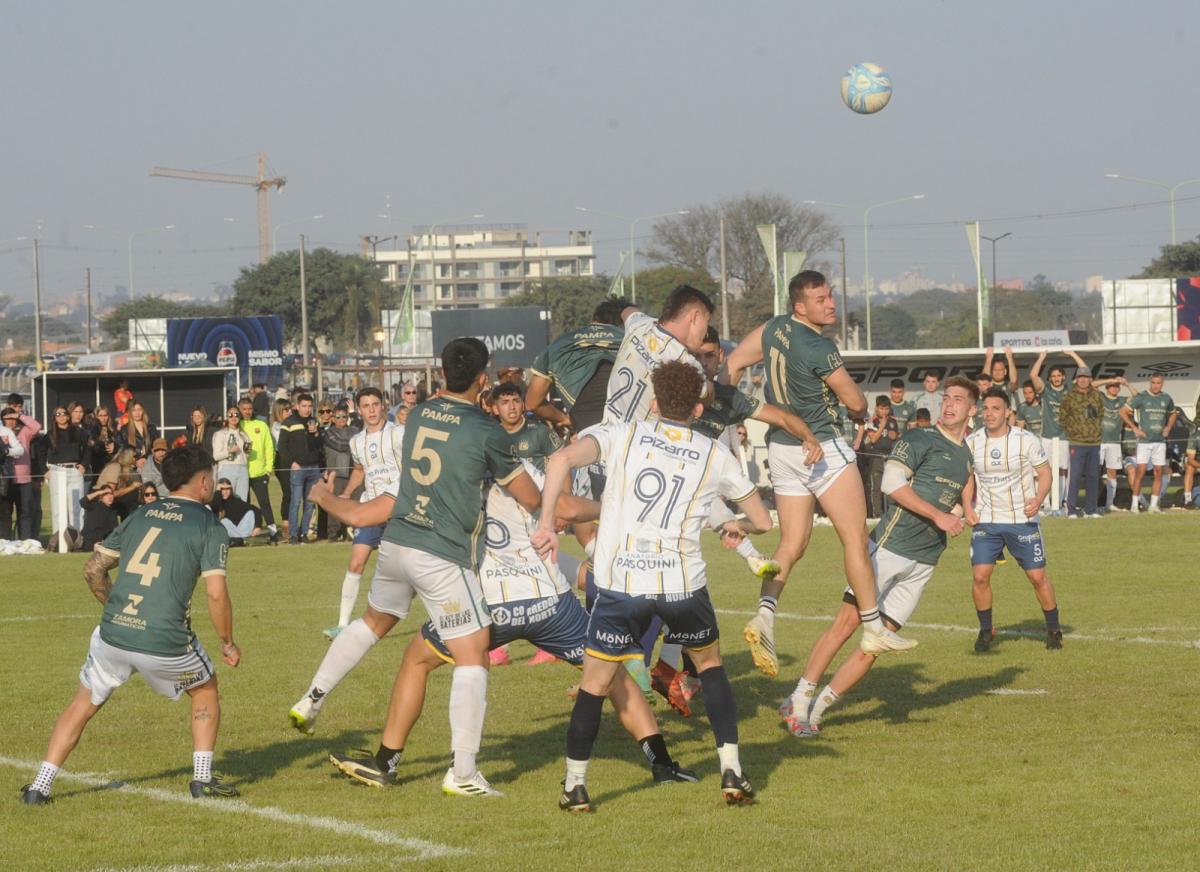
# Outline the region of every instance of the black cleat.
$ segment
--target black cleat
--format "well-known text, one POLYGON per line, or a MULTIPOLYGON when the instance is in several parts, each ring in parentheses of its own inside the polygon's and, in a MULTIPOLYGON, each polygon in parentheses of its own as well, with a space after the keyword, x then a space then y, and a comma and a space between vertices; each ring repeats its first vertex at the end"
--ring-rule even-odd
POLYGON ((1047 650, 1061 650, 1063 646, 1063 633, 1061 629, 1048 630, 1046 636, 1045 646, 1047 650))
POLYGON ((378 788, 390 786, 396 782, 395 772, 381 770, 376 761, 374 755, 364 750, 360 750, 347 754, 331 754, 328 759, 337 769, 350 778, 362 784, 378 788))
POLYGON ((585 784, 578 784, 569 791, 564 788, 558 803, 560 810, 577 813, 591 812, 590 800, 585 784))
POLYGON ((29 784, 22 786, 20 792, 21 802, 26 805, 44 805, 49 804, 53 801, 50 796, 40 791, 35 789, 29 784))
POLYGON ((983 653, 989 651, 995 635, 994 629, 981 629, 974 644, 974 651, 977 653, 983 653))
POLYGON ((732 769, 727 769, 723 772, 721 790, 726 803, 730 805, 745 804, 752 804, 754 800, 754 789, 747 777, 743 775, 736 775, 732 769))
POLYGON ((239 791, 233 786, 222 781, 215 772, 210 781, 191 780, 190 785, 190 793, 193 798, 229 798, 241 796, 239 791))
POLYGON ((653 782, 660 784, 664 783, 679 782, 695 783, 699 780, 694 771, 680 767, 676 760, 668 764, 652 764, 653 782))

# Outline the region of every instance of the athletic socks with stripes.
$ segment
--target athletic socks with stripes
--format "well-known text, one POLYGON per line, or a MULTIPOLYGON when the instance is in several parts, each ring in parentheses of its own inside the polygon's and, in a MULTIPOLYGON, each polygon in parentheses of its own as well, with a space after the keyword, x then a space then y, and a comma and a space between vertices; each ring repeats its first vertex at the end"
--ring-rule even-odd
POLYGON ((875 633, 880 633, 885 629, 877 607, 869 610, 859 610, 859 614, 860 620, 865 629, 875 633))
POLYGON ((764 595, 760 597, 758 608, 758 614, 769 626, 773 626, 775 616, 777 607, 777 597, 769 596, 764 595))

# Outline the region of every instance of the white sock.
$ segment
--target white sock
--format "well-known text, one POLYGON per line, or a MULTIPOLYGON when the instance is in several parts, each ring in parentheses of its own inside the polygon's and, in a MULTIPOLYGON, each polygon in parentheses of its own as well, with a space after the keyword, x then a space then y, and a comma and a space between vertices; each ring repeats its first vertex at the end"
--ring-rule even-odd
POLYGON ((748 536, 742 539, 736 547, 735 550, 739 555, 746 559, 757 558, 762 558, 761 554, 748 536))
POLYGON ((719 760, 719 767, 722 772, 728 769, 732 769, 739 778, 742 774, 738 752, 738 745, 733 743, 726 743, 717 748, 719 760))
POLYGON ((660 647, 659 652, 659 659, 677 671, 681 668, 682 662, 682 647, 677 644, 664 642, 660 647))
POLYGON ((564 787, 565 791, 569 791, 578 785, 586 784, 586 774, 589 762, 586 760, 574 760, 568 757, 566 760, 566 773, 564 787))
POLYGON ((451 729, 451 747, 454 754, 453 772, 456 779, 467 780, 476 773, 476 756, 479 750, 486 707, 486 696, 489 670, 481 666, 456 666, 453 670, 449 704, 449 713, 451 729))
POLYGON ((361 618, 350 623, 332 642, 316 673, 308 692, 318 710, 323 703, 325 695, 333 690, 379 640, 361 618))
POLYGON ((348 624, 359 594, 362 573, 358 573, 347 571, 343 579, 338 626, 345 628, 348 624))
POLYGON ((817 688, 817 684, 802 677, 798 682, 791 695, 794 712, 806 713, 811 706, 812 701, 816 694, 817 688))
POLYGON ((1182 493, 1184 506, 1190 504, 1192 500, 1192 491, 1185 491, 1182 493))
POLYGON ((1140 498, 1140 494, 1133 494, 1131 500, 1130 512, 1137 513, 1139 510, 1140 498))
POLYGON ((1154 508, 1158 507, 1160 498, 1158 493, 1153 493, 1150 498, 1150 507, 1154 508))
POLYGON ((32 785, 32 789, 37 790, 47 796, 49 796, 53 782, 60 769, 59 767, 44 760, 32 785))
POLYGON ((212 764, 214 751, 195 751, 193 754, 193 780, 204 782, 211 782, 212 774, 212 764))
POLYGON ((816 698, 809 713, 809 722, 813 724, 819 724, 826 709, 840 699, 840 695, 828 685, 816 698))
POLYGON ((268 525, 268 530, 271 534, 275 534, 278 532, 276 524, 273 523, 268 525))
POLYGON ((1106 507, 1111 509, 1113 507, 1117 490, 1117 483, 1115 479, 1108 479, 1106 482, 1106 507))
POLYGON ((859 610, 859 614, 860 620, 865 630, 878 634, 883 632, 885 628, 882 622, 880 614, 876 607, 868 611, 859 610))

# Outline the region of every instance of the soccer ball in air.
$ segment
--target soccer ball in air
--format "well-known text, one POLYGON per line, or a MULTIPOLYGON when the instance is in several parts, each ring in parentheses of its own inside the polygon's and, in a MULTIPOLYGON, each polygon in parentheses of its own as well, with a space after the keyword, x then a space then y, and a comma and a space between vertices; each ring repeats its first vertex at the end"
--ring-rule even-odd
POLYGON ((860 114, 873 114, 883 109, 888 103, 892 95, 892 82, 886 70, 873 63, 860 63, 853 66, 845 73, 841 80, 841 96, 847 107, 860 114))

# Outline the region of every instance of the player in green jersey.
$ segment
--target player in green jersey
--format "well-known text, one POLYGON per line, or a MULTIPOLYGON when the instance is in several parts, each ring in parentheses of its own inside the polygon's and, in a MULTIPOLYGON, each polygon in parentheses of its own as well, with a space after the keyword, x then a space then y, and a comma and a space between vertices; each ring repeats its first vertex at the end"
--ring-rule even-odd
POLYGON ((135 512, 95 548, 83 571, 89 587, 104 608, 100 624, 92 633, 87 660, 81 669, 78 689, 53 729, 45 759, 34 782, 21 789, 22 802, 33 805, 48 803, 54 778, 78 742, 85 727, 115 691, 137 671, 154 691, 173 700, 187 692, 192 705, 193 775, 189 790, 195 798, 238 796, 237 790, 213 775, 212 762, 220 718, 220 704, 213 666, 190 624, 190 602, 198 577, 205 579, 209 613, 219 639, 224 663, 236 668, 242 655, 233 640, 232 611, 226 585, 227 532, 206 506, 213 496, 213 457, 202 446, 180 446, 166 455, 161 470, 169 495, 135 512), (113 566, 119 568, 115 583, 108 575, 113 566))
MULTIPOLYGON (((1042 439, 1045 452, 1053 468, 1057 469, 1059 477, 1057 492, 1058 505, 1064 505, 1069 478, 1069 454, 1067 440, 1059 424, 1059 407, 1071 387, 1067 382, 1063 367, 1056 364, 1048 370, 1048 381, 1041 379, 1040 373, 1048 354, 1042 350, 1030 371, 1030 378, 1040 398, 1043 410, 1042 425, 1042 439), (1054 451, 1056 439, 1058 443, 1058 451, 1054 451)), ((1065 351, 1079 368, 1085 368, 1086 364, 1080 356, 1072 350, 1065 351)))
POLYGON ((561 447, 562 442, 542 419, 528 416, 521 386, 515 383, 509 382, 497 386, 491 392, 491 402, 494 413, 510 439, 514 456, 530 460, 536 469, 544 473, 548 456, 561 447))
POLYGON ((800 416, 820 442, 825 456, 817 463, 807 464, 801 441, 785 431, 774 428, 768 433, 769 461, 781 529, 781 540, 773 559, 782 567, 779 574, 762 582, 758 612, 743 630, 757 667, 771 677, 779 672, 774 640, 774 611, 792 566, 803 556, 811 537, 815 505, 818 499, 843 544, 846 574, 862 613, 864 632, 861 644, 868 653, 908 649, 916 645, 884 627, 876 606, 875 579, 867 551, 866 508, 862 481, 852 450, 845 444, 836 426, 840 401, 854 420, 865 420, 867 400, 843 364, 838 348, 820 332, 837 320, 834 294, 822 273, 804 270, 789 282, 790 313, 770 320, 746 336, 729 358, 729 381, 736 384, 744 369, 766 359, 766 399, 800 416))
POLYGON ((905 401, 905 395, 904 382, 899 379, 893 379, 889 386, 889 397, 891 404, 891 415, 901 433, 914 426, 914 419, 916 411, 916 405, 911 401, 905 401))
POLYGON ((1016 406, 1016 425, 1041 439, 1042 433, 1043 410, 1032 380, 1026 380, 1022 385, 1021 397, 1016 406))
POLYGON ((1117 488, 1117 476, 1123 465, 1123 455, 1122 446, 1125 424, 1121 416, 1121 409, 1125 406, 1127 401, 1119 395, 1123 386, 1128 390, 1131 398, 1138 395, 1138 391, 1131 386, 1125 378, 1122 376, 1094 383, 1104 389, 1104 410, 1101 428, 1101 461, 1106 471, 1106 510, 1111 511, 1115 510, 1115 499, 1117 488))
POLYGON ((1185 509, 1194 510, 1200 507, 1193 492, 1196 474, 1200 467, 1200 430, 1196 431, 1187 447, 1185 453, 1185 463, 1183 485, 1183 505, 1185 509))
POLYGON ((1153 479, 1149 510, 1156 513, 1161 511, 1159 504, 1164 471, 1167 467, 1166 440, 1178 417, 1179 411, 1169 394, 1163 392, 1164 379, 1163 375, 1155 375, 1150 378, 1148 391, 1133 397, 1120 412, 1122 419, 1134 432, 1137 438, 1136 459, 1137 465, 1131 484, 1132 494, 1131 511, 1138 512, 1143 479, 1148 465, 1153 465, 1153 479))
POLYGON ((983 372, 990 374, 993 386, 1003 389, 1010 400, 1016 396, 1018 385, 1017 369, 1012 348, 1007 345, 1003 347, 1004 359, 996 359, 994 347, 986 347, 983 372))
MULTIPOLYGON (((883 491, 889 496, 889 506, 871 535, 871 557, 878 588, 878 608, 891 629, 897 630, 909 620, 950 536, 958 536, 964 529, 961 505, 963 490, 971 474, 972 455, 963 442, 966 425, 978 402, 978 388, 971 380, 959 375, 946 379, 941 418, 934 427, 907 430, 893 448, 884 473, 883 491)), ((818 693, 819 681, 841 647, 853 635, 861 620, 854 593, 847 587, 841 608, 830 627, 819 637, 812 650, 800 681, 779 710, 790 732, 797 737, 817 736, 824 712, 867 674, 877 658, 860 650, 855 652, 841 665, 825 689, 818 693)))

